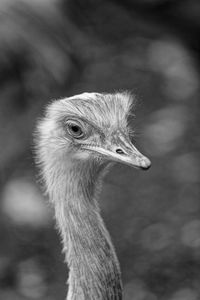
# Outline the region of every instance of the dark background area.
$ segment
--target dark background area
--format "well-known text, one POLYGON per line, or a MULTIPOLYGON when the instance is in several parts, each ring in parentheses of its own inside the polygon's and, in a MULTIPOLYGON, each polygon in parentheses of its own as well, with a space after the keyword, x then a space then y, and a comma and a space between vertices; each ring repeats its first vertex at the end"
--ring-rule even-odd
POLYGON ((69 96, 86 91, 109 92, 126 89, 135 93, 137 98, 136 117, 132 122, 132 126, 136 132, 135 140, 138 148, 152 160, 152 168, 147 172, 140 172, 122 165, 116 165, 106 177, 100 201, 103 217, 110 232, 121 264, 124 286, 124 300, 200 300, 200 158, 199 154, 200 140, 199 134, 200 56, 200 2, 196 0, 95 0, 76 0, 12 1, 0 0, 0 196, 0 300, 59 300, 64 299, 66 292, 67 269, 63 262, 60 240, 54 226, 53 212, 46 199, 42 196, 41 188, 37 182, 37 169, 34 164, 33 143, 32 135, 38 118, 42 115, 44 106, 50 100, 69 96))

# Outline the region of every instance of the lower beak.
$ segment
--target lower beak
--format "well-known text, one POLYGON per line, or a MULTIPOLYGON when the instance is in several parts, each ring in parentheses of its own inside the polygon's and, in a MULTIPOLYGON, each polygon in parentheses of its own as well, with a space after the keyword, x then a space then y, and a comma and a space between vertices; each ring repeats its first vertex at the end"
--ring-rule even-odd
POLYGON ((126 143, 124 141, 117 144, 113 145, 108 149, 101 147, 89 146, 84 149, 86 149, 99 153, 104 156, 108 159, 112 161, 120 162, 121 163, 126 164, 133 167, 138 168, 145 170, 149 169, 151 165, 151 163, 149 159, 138 151, 134 145, 130 142, 126 143))

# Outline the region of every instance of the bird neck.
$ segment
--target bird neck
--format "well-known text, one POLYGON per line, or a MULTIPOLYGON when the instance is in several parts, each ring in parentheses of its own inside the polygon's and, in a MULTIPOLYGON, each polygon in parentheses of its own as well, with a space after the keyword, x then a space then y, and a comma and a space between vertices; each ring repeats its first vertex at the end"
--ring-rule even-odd
POLYGON ((106 169, 104 166, 98 167, 90 163, 83 165, 70 165, 66 168, 60 166, 61 176, 53 176, 57 183, 54 182, 52 186, 61 187, 53 191, 52 198, 55 208, 56 219, 62 236, 65 256, 66 261, 69 267, 69 277, 68 281, 69 287, 67 300, 122 300, 122 289, 120 269, 117 257, 108 232, 105 227, 99 211, 98 204, 96 200, 99 187, 106 169))

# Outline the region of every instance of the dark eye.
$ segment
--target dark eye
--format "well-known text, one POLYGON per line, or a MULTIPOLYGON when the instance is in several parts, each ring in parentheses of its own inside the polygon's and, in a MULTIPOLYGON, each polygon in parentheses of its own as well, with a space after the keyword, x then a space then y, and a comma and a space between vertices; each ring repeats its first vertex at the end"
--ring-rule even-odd
POLYGON ((67 127, 68 133, 75 138, 82 138, 84 135, 84 133, 80 125, 73 121, 69 121, 66 123, 67 127))

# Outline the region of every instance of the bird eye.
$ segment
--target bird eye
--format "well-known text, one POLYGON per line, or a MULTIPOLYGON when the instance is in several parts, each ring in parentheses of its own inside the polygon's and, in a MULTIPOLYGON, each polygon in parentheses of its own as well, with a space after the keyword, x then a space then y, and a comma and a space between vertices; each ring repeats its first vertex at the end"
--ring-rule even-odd
POLYGON ((66 126, 67 124, 67 129, 69 134, 75 138, 82 138, 84 135, 84 133, 81 127, 77 122, 73 121, 67 121, 66 126))

